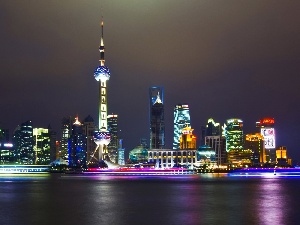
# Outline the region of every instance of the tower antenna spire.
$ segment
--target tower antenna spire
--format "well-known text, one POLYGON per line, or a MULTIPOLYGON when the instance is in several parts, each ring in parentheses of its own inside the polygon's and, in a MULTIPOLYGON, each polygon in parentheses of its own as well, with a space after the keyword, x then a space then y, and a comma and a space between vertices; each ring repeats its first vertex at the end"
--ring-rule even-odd
POLYGON ((105 61, 104 54, 105 50, 104 43, 104 36, 103 36, 104 34, 103 29, 104 31, 103 27, 104 28, 103 16, 100 17, 102 17, 101 22, 101 37, 99 49, 100 53, 100 65, 103 66, 105 65, 105 61))

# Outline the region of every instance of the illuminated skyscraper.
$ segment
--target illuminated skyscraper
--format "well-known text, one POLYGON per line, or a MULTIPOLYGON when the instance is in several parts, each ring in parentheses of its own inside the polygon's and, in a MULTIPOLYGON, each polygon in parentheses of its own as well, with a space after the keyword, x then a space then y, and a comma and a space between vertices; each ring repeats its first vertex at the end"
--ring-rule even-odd
POLYGON ((196 149, 196 139, 197 139, 195 135, 193 135, 193 129, 190 127, 186 127, 182 129, 182 135, 180 137, 180 149, 196 149))
POLYGON ((150 149, 163 149, 165 146, 165 130, 164 111, 164 101, 163 97, 164 95, 164 91, 162 87, 152 87, 149 89, 150 105, 150 149))
POLYGON ((78 117, 76 117, 74 122, 72 126, 72 131, 68 143, 69 166, 74 167, 86 167, 86 154, 87 156, 86 149, 86 136, 85 136, 83 131, 83 127, 81 123, 78 119, 78 117))
POLYGON ((245 150, 248 149, 252 151, 253 153, 252 164, 258 166, 258 165, 262 165, 266 162, 265 155, 264 137, 259 133, 256 133, 252 134, 246 134, 245 137, 244 148, 245 150))
POLYGON ((91 155, 92 156, 97 145, 95 144, 93 136, 94 136, 95 128, 94 120, 89 114, 84 120, 82 126, 83 132, 86 137, 86 145, 87 157, 87 161, 88 163, 91 159, 91 155))
POLYGON ((231 119, 228 119, 226 122, 225 134, 226 136, 226 151, 229 152, 233 150, 235 151, 237 150, 239 151, 243 149, 243 121, 240 119, 235 118, 231 119))
POLYGON ((13 139, 13 143, 15 147, 15 161, 21 164, 34 164, 34 153, 33 146, 34 142, 33 137, 33 130, 32 121, 26 121, 19 126, 15 129, 13 139))
POLYGON ((257 126, 260 130, 260 132, 264 138, 265 149, 266 153, 266 161, 269 163, 274 163, 276 162, 275 147, 276 149, 275 140, 275 130, 274 126, 275 122, 274 118, 267 117, 262 119, 258 122, 256 122, 256 128, 257 126))
POLYGON ((288 166, 289 163, 291 166, 291 160, 288 160, 287 153, 287 147, 285 146, 279 146, 276 150, 276 162, 277 166, 288 166))
POLYGON ((50 162, 50 144, 51 142, 49 129, 43 128, 33 128, 34 149, 35 160, 34 164, 43 165, 48 165, 50 162))
POLYGON ((243 122, 241 119, 233 118, 232 119, 228 119, 226 122, 225 134, 226 142, 226 147, 228 163, 233 166, 247 165, 251 165, 251 160, 253 156, 252 150, 246 149, 248 150, 244 150, 243 143, 244 138, 243 135, 243 122))
POLYGON ((220 124, 220 123, 215 122, 212 118, 209 118, 206 126, 204 132, 205 145, 210 147, 214 149, 217 163, 219 165, 223 165, 225 164, 227 160, 226 147, 226 143, 225 138, 222 134, 222 128, 220 124))
POLYGON ((3 141, 1 142, 0 143, 0 163, 3 164, 12 164, 14 161, 14 146, 13 144, 8 142, 3 141))
POLYGON ((62 119, 61 134, 61 139, 58 156, 63 159, 67 161, 68 161, 68 141, 71 135, 71 131, 73 119, 70 117, 65 117, 62 119))
POLYGON ((118 164, 121 165, 125 165, 125 150, 122 145, 123 145, 123 139, 119 139, 118 152, 118 164))
POLYGON ((111 140, 108 146, 108 154, 110 161, 117 164, 118 162, 118 144, 119 146, 118 137, 118 115, 117 115, 111 114, 113 115, 108 115, 107 119, 108 125, 108 129, 110 133, 111 137, 111 140))
POLYGON ((58 148, 57 133, 51 128, 50 124, 47 129, 48 129, 50 140, 50 162, 52 162, 56 160, 57 158, 57 149, 58 151, 57 146, 58 148))
POLYGON ((186 104, 176 104, 174 108, 174 130, 173 145, 173 149, 179 149, 180 147, 180 136, 181 138, 183 128, 189 127, 191 126, 190 119, 189 106, 186 104))
POLYGON ((109 68, 105 66, 104 52, 105 50, 104 46, 103 31, 103 20, 101 23, 101 36, 99 49, 100 53, 100 65, 95 69, 94 74, 95 79, 99 82, 99 101, 98 105, 99 113, 98 117, 99 121, 98 130, 95 131, 94 136, 94 140, 97 145, 97 147, 94 152, 93 157, 95 159, 99 162, 104 159, 105 159, 108 153, 107 150, 107 146, 110 142, 110 134, 108 130, 107 123, 107 82, 110 78, 110 72, 109 68), (94 154, 98 151, 98 155, 94 154))

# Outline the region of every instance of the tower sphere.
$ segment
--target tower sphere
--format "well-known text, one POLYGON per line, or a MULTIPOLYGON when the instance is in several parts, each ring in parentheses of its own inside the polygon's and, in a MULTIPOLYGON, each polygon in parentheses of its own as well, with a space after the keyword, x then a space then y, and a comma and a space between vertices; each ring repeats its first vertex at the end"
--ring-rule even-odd
POLYGON ((111 137, 110 132, 106 131, 95 131, 94 134, 94 142, 98 145, 103 144, 101 145, 105 144, 103 145, 108 145, 110 142, 111 137))
POLYGON ((95 69, 94 74, 94 76, 97 81, 102 80, 100 81, 105 81, 109 80, 110 76, 110 71, 108 67, 104 66, 99 66, 95 69))

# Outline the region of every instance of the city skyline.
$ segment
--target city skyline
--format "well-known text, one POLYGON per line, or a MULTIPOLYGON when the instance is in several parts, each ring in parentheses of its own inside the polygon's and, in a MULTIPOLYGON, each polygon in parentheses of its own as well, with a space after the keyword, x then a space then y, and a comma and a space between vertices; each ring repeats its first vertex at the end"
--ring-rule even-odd
POLYGON ((106 57, 112 76, 108 83, 108 114, 118 114, 120 136, 124 141, 123 145, 128 151, 139 144, 140 137, 149 139, 148 88, 154 85, 165 87, 165 109, 166 147, 171 147, 173 139, 173 107, 180 103, 186 103, 190 106, 191 124, 199 143, 200 128, 211 118, 222 124, 229 118, 241 118, 244 123, 244 134, 256 131, 255 123, 264 117, 275 117, 276 143, 287 147, 288 155, 295 159, 300 159, 297 142, 297 134, 300 124, 296 117, 300 114, 298 85, 300 68, 299 59, 299 28, 296 22, 299 18, 298 11, 300 3, 296 2, 286 4, 282 2, 260 1, 243 2, 233 1, 227 3, 220 1, 191 1, 187 3, 180 1, 130 1, 125 2, 113 1, 90 1, 86 3, 80 1, 22 2, 1 2, 2 27, 1 34, 3 42, 1 57, 2 78, 1 87, 2 104, 0 126, 10 129, 10 135, 18 125, 28 120, 32 120, 35 127, 47 127, 49 123, 59 135, 62 117, 79 115, 80 120, 91 114, 96 122, 97 110, 98 86, 93 77, 93 72, 99 58, 98 48, 99 44, 101 15, 104 15, 106 57))

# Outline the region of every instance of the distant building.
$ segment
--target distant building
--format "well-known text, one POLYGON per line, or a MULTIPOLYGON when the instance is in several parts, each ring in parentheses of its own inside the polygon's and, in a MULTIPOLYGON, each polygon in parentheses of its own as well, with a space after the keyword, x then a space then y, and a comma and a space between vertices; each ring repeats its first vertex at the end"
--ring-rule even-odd
POLYGON ((112 114, 107 116, 108 131, 110 132, 110 136, 111 138, 110 142, 107 147, 108 151, 108 156, 111 162, 115 163, 116 165, 118 162, 118 148, 119 144, 118 139, 118 115, 117 115, 112 114))
POLYGON ((145 138, 141 138, 140 141, 140 143, 143 147, 148 149, 147 139, 145 138))
POLYGON ((86 157, 86 137, 83 132, 82 125, 79 121, 77 116, 74 122, 72 128, 72 132, 68 142, 69 164, 70 167, 83 167, 85 168, 87 164, 86 157))
POLYGON ((258 122, 256 122, 256 128, 257 126, 260 130, 260 132, 264 138, 265 149, 266 155, 266 159, 267 163, 270 163, 275 164, 276 160, 276 156, 275 151, 276 147, 276 143, 275 128, 274 129, 275 122, 274 118, 269 117, 265 117, 258 122))
POLYGON ((176 104, 174 108, 174 128, 173 145, 173 149, 179 149, 180 147, 180 136, 181 138, 183 128, 187 127, 191 127, 190 116, 189 110, 189 106, 186 104, 176 104))
POLYGON ((256 133, 252 134, 247 134, 245 135, 244 148, 246 150, 250 150, 253 152, 252 165, 257 166, 263 166, 264 163, 266 163, 265 148, 264 141, 264 137, 259 133, 256 133))
POLYGON ((208 121, 204 131, 204 145, 209 146, 214 149, 216 156, 217 165, 223 165, 227 163, 226 141, 225 136, 223 136, 222 128, 220 124, 220 123, 215 122, 211 117, 208 121))
POLYGON ((12 143, 10 142, 9 141, 9 131, 8 129, 4 129, 0 127, 0 164, 10 164, 10 163, 14 162, 14 147, 12 143))
POLYGON ((51 142, 49 129, 43 128, 33 128, 33 133, 34 147, 33 145, 34 153, 34 164, 41 165, 46 165, 50 163, 50 146, 51 142))
POLYGON ((89 114, 84 120, 82 125, 82 129, 83 133, 86 137, 86 143, 87 159, 87 163, 88 163, 92 160, 92 156, 97 146, 95 142, 93 137, 96 127, 94 121, 94 120, 89 114))
POLYGON ((225 134, 226 142, 227 160, 229 165, 232 166, 240 166, 251 165, 251 160, 253 156, 252 150, 244 150, 243 141, 244 137, 243 136, 243 122, 241 119, 233 118, 232 119, 228 119, 226 122, 225 134))
POLYGON ((216 157, 216 153, 214 149, 212 147, 205 145, 203 145, 199 147, 197 151, 197 165, 201 166, 214 167, 217 165, 216 157))
POLYGON ((150 110, 149 108, 150 114, 150 149, 155 148, 161 149, 165 147, 165 131, 164 110, 164 91, 162 87, 150 87, 149 91, 150 105, 150 110))
POLYGON ((148 150, 148 163, 154 165, 158 168, 189 168, 193 169, 196 164, 197 164, 196 159, 197 161, 196 154, 197 150, 195 149, 152 149, 148 150))
POLYGON ((138 146, 137 146, 129 152, 129 162, 132 163, 144 163, 148 161, 148 149, 144 148, 144 146, 140 145, 138 146))
POLYGON ((17 127, 14 132, 13 139, 13 143, 15 147, 14 157, 16 162, 20 164, 34 164, 35 160, 34 153, 33 144, 34 146, 32 121, 28 120, 17 127))
POLYGON ((195 135, 193 135, 193 129, 190 127, 186 127, 182 129, 182 133, 180 139, 180 149, 196 149, 196 139, 197 139, 195 135))
POLYGON ((118 165, 125 165, 125 149, 123 147, 123 140, 121 139, 119 139, 118 152, 118 165))
POLYGON ((10 164, 14 163, 14 147, 12 143, 2 141, 1 143, 0 141, 0 164, 10 164))
POLYGON ((279 166, 286 166, 291 165, 291 159, 290 162, 289 162, 287 154, 287 147, 285 146, 279 146, 276 150, 276 165, 279 166))
POLYGON ((61 139, 59 153, 59 157, 67 161, 68 161, 68 142, 71 135, 72 124, 74 121, 74 119, 70 117, 65 117, 62 119, 61 130, 61 139))
POLYGON ((50 139, 50 162, 52 162, 56 160, 57 158, 57 147, 58 149, 57 142, 58 144, 57 137, 57 133, 52 129, 50 125, 49 124, 48 128, 50 139))

